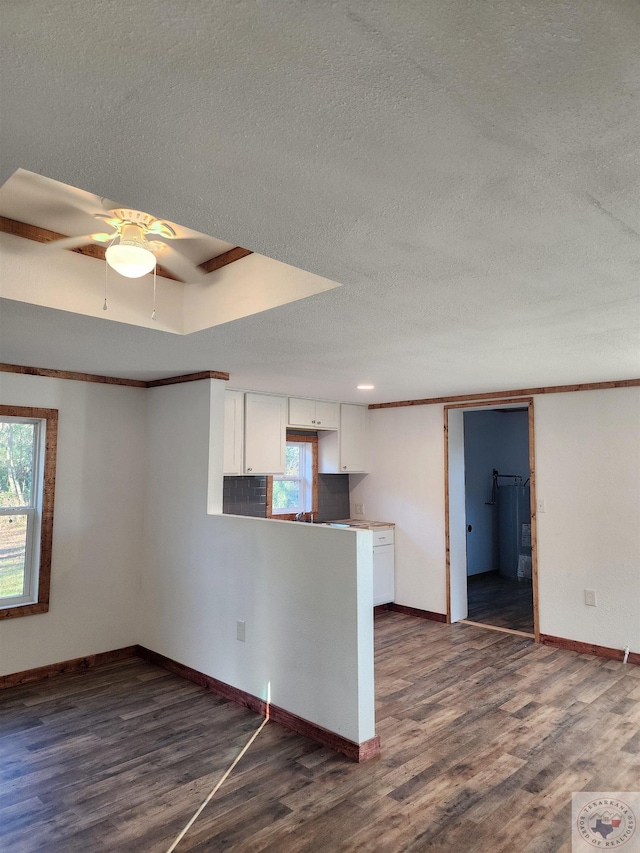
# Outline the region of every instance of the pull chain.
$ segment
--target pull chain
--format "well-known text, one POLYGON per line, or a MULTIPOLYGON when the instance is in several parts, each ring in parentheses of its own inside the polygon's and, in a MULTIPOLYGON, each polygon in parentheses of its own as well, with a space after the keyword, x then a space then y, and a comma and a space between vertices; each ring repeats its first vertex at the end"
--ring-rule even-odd
MULTIPOLYGON (((103 311, 108 311, 107 296, 107 291, 108 269, 109 265, 105 260, 105 281, 104 298, 103 311)), ((108 249, 114 242, 118 235, 117 231, 113 238, 109 244, 108 249)))
POLYGON ((153 269, 153 311, 151 317, 152 320, 156 321, 156 278, 157 262, 153 269))

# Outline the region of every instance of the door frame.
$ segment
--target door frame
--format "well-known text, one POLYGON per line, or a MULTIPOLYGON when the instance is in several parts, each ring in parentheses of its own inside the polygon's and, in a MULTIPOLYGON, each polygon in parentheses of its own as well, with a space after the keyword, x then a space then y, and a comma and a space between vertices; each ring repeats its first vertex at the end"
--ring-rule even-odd
POLYGON ((534 628, 535 642, 540 642, 538 584, 536 506, 534 418, 534 397, 509 397, 486 401, 444 405, 444 471, 445 503, 445 535, 447 623, 451 623, 452 610, 451 605, 451 533, 452 521, 450 517, 450 480, 449 445, 449 410, 457 409, 480 409, 491 410, 505 406, 526 405, 528 412, 528 423, 531 535, 532 581, 534 628))

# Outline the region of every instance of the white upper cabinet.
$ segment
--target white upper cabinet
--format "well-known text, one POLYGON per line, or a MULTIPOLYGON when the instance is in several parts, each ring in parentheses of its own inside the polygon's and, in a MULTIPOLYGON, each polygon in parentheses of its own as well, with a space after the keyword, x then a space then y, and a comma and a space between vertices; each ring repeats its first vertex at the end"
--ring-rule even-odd
POLYGON ((286 429, 287 421, 287 397, 253 393, 245 393, 245 428, 244 473, 252 475, 283 474, 285 470, 286 429))
POLYGON ((318 428, 335 430, 339 429, 340 423, 340 403, 321 401, 316 401, 316 424, 318 428))
POLYGON ((288 425, 292 427, 298 427, 310 429, 338 430, 340 423, 340 403, 318 401, 311 399, 289 397, 288 402, 288 425))
POLYGON ((367 460, 367 418, 368 412, 367 407, 342 403, 341 408, 340 430, 341 442, 340 454, 341 460, 341 470, 349 472, 364 472, 368 471, 367 460))
POLYGON ((367 456, 367 421, 368 411, 366 407, 350 404, 340 404, 340 429, 336 432, 329 432, 320 436, 318 441, 319 453, 319 473, 366 473, 368 469, 367 456))
POLYGON ((224 475, 241 475, 243 471, 244 427, 244 393, 240 391, 225 390, 224 426, 224 475))

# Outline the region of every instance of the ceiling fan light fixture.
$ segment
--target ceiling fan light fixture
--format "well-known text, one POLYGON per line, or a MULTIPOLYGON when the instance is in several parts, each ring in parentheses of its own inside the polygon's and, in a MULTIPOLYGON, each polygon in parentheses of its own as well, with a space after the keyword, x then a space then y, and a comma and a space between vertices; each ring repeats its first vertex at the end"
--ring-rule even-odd
POLYGON ((107 263, 117 272, 121 275, 130 278, 138 278, 151 272, 156 264, 156 258, 152 251, 139 240, 124 240, 110 246, 106 249, 105 256, 107 263))

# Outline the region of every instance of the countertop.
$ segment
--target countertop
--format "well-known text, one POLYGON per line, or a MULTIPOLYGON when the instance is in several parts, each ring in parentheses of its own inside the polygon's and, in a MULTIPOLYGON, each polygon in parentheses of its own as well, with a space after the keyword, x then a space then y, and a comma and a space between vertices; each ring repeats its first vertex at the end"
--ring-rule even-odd
POLYGON ((350 527, 362 529, 370 529, 372 530, 382 528, 395 527, 395 523, 390 522, 374 521, 357 518, 351 519, 339 519, 328 522, 324 522, 330 524, 342 524, 347 525, 350 527))

